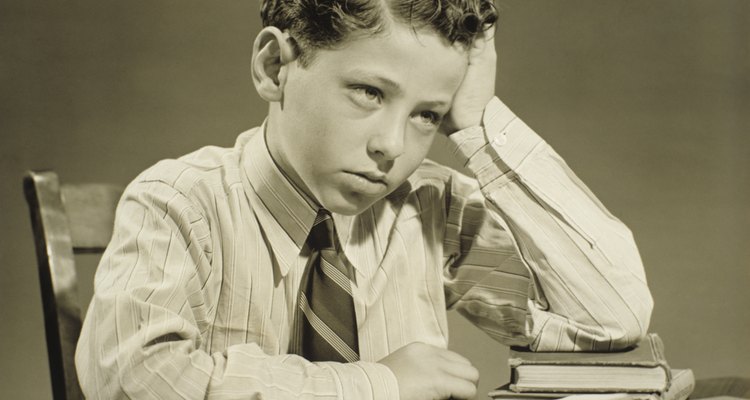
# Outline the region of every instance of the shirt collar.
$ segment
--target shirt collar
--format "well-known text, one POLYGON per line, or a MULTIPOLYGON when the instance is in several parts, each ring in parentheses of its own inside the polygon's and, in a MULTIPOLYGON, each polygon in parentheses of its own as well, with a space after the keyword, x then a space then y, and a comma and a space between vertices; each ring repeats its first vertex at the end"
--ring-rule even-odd
MULTIPOLYGON (((271 157, 264 135, 265 124, 259 128, 254 129, 246 133, 247 137, 237 144, 243 147, 241 164, 250 186, 272 218, 264 218, 263 213, 259 213, 259 219, 264 228, 268 230, 284 230, 282 235, 269 235, 272 246, 280 249, 282 254, 297 256, 303 247, 316 216, 317 210, 293 185, 281 171, 271 157), (278 227, 270 227, 274 223, 268 219, 274 220, 278 227)), ((286 259, 281 274, 285 276, 289 266, 293 263, 293 259, 286 259)))
MULTIPOLYGON (((300 191, 281 170, 271 157, 265 138, 265 121, 262 126, 243 133, 238 139, 237 144, 242 154, 241 165, 246 177, 246 184, 250 186, 246 191, 259 201, 266 212, 255 213, 263 229, 269 232, 267 237, 273 248, 281 250, 276 253, 279 262, 281 276, 285 276, 302 250, 320 207, 311 198, 300 191)), ((347 259, 344 249, 351 235, 351 227, 355 217, 331 213, 342 248, 342 255, 347 259)), ((356 266, 352 265, 356 272, 356 266)))

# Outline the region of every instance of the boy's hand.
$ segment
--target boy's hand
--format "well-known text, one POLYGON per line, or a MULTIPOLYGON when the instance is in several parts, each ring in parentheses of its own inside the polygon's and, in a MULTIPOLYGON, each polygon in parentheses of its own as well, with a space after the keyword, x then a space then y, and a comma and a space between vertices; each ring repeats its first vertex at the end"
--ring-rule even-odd
POLYGON ((463 80, 454 98, 452 107, 441 126, 441 130, 444 134, 449 135, 457 131, 480 124, 485 107, 494 94, 497 63, 497 56, 494 41, 495 26, 493 26, 487 30, 477 35, 469 51, 469 65, 463 80))
POLYGON ((479 375, 478 370, 464 357, 454 352, 418 342, 404 346, 378 362, 389 367, 397 378, 401 400, 432 400, 455 399, 471 399, 475 397, 479 375))

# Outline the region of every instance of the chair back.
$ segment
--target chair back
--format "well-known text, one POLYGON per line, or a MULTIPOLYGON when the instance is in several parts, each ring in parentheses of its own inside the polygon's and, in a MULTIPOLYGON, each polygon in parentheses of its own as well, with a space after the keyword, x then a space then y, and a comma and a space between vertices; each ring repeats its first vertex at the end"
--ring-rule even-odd
POLYGON ((82 308, 79 302, 74 254, 102 253, 111 239, 116 206, 122 193, 123 187, 106 184, 60 184, 56 173, 52 171, 29 171, 24 178, 24 191, 30 212, 36 251, 45 325, 45 330, 53 396, 55 400, 83 399, 75 371, 74 354, 82 323, 82 308))

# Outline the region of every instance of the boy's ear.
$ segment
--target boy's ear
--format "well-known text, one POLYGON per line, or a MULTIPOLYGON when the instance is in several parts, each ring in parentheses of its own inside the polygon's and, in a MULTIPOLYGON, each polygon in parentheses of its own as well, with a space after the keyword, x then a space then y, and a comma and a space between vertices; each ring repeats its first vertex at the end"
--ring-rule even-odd
POLYGON ((256 38, 253 46, 252 67, 252 75, 254 84, 260 96, 265 100, 270 102, 281 101, 287 73, 286 65, 296 59, 297 55, 293 41, 287 32, 283 32, 276 27, 270 26, 262 29, 256 38))

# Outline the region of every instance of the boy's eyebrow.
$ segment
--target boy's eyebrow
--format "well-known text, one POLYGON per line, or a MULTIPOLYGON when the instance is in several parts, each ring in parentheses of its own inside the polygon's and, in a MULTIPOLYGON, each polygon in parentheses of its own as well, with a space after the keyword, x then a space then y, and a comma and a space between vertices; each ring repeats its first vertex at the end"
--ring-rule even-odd
POLYGON ((370 80, 377 81, 380 85, 398 93, 402 92, 401 86, 396 82, 388 78, 366 71, 359 69, 355 69, 350 71, 350 75, 356 76, 370 80))
POLYGON ((424 103, 422 104, 430 108, 435 108, 450 107, 451 103, 450 101, 443 101, 438 100, 434 101, 428 101, 424 103))

